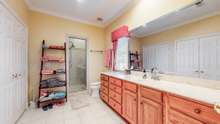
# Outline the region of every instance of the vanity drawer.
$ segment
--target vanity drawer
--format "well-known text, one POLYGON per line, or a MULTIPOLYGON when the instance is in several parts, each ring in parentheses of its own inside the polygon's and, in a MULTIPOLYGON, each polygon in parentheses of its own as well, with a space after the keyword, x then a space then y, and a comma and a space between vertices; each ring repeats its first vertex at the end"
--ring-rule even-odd
POLYGON ((122 99, 121 95, 118 94, 113 91, 110 90, 109 93, 109 97, 113 99, 120 104, 121 104, 122 100, 121 97, 122 99))
POLYGON ((147 88, 143 86, 141 86, 140 91, 141 97, 143 97, 149 99, 158 103, 162 103, 162 92, 155 90, 147 88))
POLYGON ((100 95, 102 100, 104 100, 107 104, 108 102, 108 96, 105 94, 101 92, 100 95))
POLYGON ((101 74, 101 80, 106 81, 110 80, 109 79, 109 77, 105 75, 101 74))
POLYGON ((101 92, 106 93, 104 94, 108 95, 108 88, 107 88, 103 86, 101 86, 101 92))
POLYGON ((118 79, 114 78, 110 78, 109 81, 109 83, 120 87, 122 86, 122 81, 118 79))
POLYGON ((124 88, 124 89, 132 92, 135 93, 137 92, 137 85, 133 83, 126 81, 123 82, 124 88))
POLYGON ((113 99, 109 98, 109 104, 114 110, 120 114, 121 114, 121 105, 114 101, 113 99))
POLYGON ((101 84, 103 86, 108 87, 108 81, 103 81, 102 79, 101 84))
POLYGON ((122 94, 122 88, 114 85, 112 84, 110 84, 109 87, 110 89, 120 94, 122 94))
POLYGON ((214 108, 207 106, 201 104, 193 101, 191 101, 187 99, 180 98, 176 96, 169 95, 168 97, 169 101, 169 106, 174 109, 179 111, 190 116, 202 121, 206 123, 216 124, 220 124, 220 115, 214 112, 214 108))

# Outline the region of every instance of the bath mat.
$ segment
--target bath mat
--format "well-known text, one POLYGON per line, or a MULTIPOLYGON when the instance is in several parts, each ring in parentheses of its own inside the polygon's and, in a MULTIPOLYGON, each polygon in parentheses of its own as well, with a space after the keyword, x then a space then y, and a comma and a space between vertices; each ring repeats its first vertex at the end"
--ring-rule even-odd
POLYGON ((73 110, 80 109, 86 107, 90 105, 88 97, 88 95, 83 95, 82 93, 82 95, 75 97, 71 98, 70 101, 71 107, 73 110))

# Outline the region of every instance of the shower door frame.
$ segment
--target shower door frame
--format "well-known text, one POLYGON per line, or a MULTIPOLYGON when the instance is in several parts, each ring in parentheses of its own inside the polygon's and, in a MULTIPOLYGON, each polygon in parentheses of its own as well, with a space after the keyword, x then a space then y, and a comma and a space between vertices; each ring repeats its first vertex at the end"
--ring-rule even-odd
POLYGON ((66 49, 67 47, 66 52, 66 56, 67 72, 67 90, 69 95, 70 91, 69 89, 70 87, 69 83, 70 85, 69 70, 70 72, 69 68, 70 62, 69 64, 70 49, 69 51, 70 43, 69 38, 73 38, 78 39, 85 40, 86 47, 85 52, 86 50, 86 57, 85 55, 86 59, 85 57, 86 61, 86 90, 90 89, 89 88, 89 83, 88 79, 89 75, 89 49, 88 51, 89 47, 89 42, 88 38, 84 37, 71 34, 66 34, 66 39, 65 37, 66 41, 65 40, 66 44, 66 49))

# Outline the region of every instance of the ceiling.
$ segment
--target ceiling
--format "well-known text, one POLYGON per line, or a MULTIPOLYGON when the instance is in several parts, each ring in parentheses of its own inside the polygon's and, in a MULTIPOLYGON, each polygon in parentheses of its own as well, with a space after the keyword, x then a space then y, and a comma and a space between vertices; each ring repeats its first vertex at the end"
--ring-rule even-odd
POLYGON ((30 9, 41 12, 56 16, 61 17, 68 19, 98 26, 102 26, 103 27, 110 23, 115 19, 122 14, 129 8, 133 5, 134 0, 26 0, 27 3, 30 9), (104 20, 101 22, 97 20, 98 16, 104 20))
POLYGON ((215 15, 220 14, 220 0, 203 0, 202 4, 198 5, 193 4, 185 7, 179 10, 177 10, 173 12, 163 16, 150 22, 146 23, 146 24, 135 29, 131 31, 131 34, 136 37, 140 38, 144 37, 157 33, 170 29, 174 28, 190 23, 215 15))

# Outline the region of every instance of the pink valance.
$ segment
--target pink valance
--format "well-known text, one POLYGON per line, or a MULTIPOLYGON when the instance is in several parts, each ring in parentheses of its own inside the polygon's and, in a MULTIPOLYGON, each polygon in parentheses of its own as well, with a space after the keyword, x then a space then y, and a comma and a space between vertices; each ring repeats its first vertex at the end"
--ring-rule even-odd
POLYGON ((119 38, 124 37, 129 37, 129 32, 128 28, 129 30, 128 26, 121 26, 121 27, 112 32, 112 42, 114 42, 118 40, 119 38))

